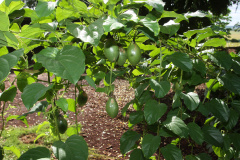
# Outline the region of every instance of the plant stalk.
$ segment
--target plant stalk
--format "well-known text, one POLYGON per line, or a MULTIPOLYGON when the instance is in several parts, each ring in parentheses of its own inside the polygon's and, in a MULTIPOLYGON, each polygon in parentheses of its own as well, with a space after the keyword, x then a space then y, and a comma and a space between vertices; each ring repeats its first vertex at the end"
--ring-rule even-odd
POLYGON ((79 134, 78 129, 78 125, 77 116, 78 114, 77 109, 77 101, 76 103, 77 99, 76 93, 77 94, 76 92, 77 88, 76 86, 77 84, 75 86, 75 94, 74 92, 75 96, 75 123, 76 127, 77 135, 79 134))
POLYGON ((4 102, 2 110, 2 114, 1 112, 2 116, 2 127, 0 135, 0 138, 5 128, 5 124, 4 117, 5 106, 6 102, 4 102))

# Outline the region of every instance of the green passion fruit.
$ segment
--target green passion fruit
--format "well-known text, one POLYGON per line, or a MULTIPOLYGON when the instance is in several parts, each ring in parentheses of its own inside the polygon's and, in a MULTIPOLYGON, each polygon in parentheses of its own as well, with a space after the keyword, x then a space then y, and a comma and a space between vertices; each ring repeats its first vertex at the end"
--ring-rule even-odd
POLYGON ((68 127, 68 123, 67 123, 66 119, 63 118, 62 115, 60 115, 57 120, 58 128, 59 133, 64 134, 66 131, 68 127))
POLYGON ((104 46, 104 53, 106 57, 110 62, 114 62, 117 61, 119 54, 119 48, 117 44, 115 43, 114 39, 111 38, 107 40, 104 46))
POLYGON ((124 48, 120 47, 119 48, 119 56, 117 62, 118 65, 120 66, 124 65, 124 64, 126 61, 128 57, 127 56, 126 50, 124 48))
POLYGON ((111 97, 110 97, 107 102, 106 105, 106 111, 111 118, 115 118, 117 116, 118 112, 118 105, 115 99, 111 97))
POLYGON ((88 99, 88 97, 85 91, 81 90, 81 92, 80 90, 77 98, 77 101, 78 105, 82 107, 83 106, 85 105, 88 99))
POLYGON ((128 59, 131 64, 135 66, 136 65, 138 64, 141 58, 141 51, 139 47, 136 43, 133 42, 129 47, 128 46, 127 53, 128 59))

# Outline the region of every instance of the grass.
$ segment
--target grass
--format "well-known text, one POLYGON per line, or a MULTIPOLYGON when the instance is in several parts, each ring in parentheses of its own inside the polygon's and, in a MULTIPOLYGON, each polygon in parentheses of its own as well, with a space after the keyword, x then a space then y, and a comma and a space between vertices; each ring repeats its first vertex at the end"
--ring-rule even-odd
MULTIPOLYGON (((57 137, 51 136, 49 130, 50 125, 48 123, 47 125, 43 125, 40 130, 39 132, 38 130, 38 126, 33 126, 28 128, 22 127, 12 127, 12 126, 5 129, 2 135, 2 137, 0 137, 0 144, 5 147, 4 148, 4 160, 15 160, 23 153, 32 148, 42 146, 46 147, 51 150, 51 146, 54 141, 58 140, 57 137), (36 135, 32 137, 34 140, 37 135, 43 134, 41 133, 46 133, 44 134, 48 135, 38 139, 38 143, 34 144, 35 143, 24 143, 21 139, 21 137, 29 135, 36 135)), ((113 159, 115 158, 108 157, 105 155, 99 154, 98 150, 93 149, 89 147, 89 159, 113 159)), ((61 140, 64 142, 67 138, 68 137, 66 133, 61 135, 61 140)))
POLYGON ((240 36, 240 32, 230 31, 231 34, 229 39, 235 39, 239 41, 239 42, 227 42, 226 47, 240 47, 240 36))

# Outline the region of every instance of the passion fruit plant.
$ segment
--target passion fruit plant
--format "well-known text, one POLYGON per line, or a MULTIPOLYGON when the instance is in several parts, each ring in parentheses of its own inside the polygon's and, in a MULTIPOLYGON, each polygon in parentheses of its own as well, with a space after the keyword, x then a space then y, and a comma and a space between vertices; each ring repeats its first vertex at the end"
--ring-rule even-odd
MULTIPOLYGON (((85 80, 99 92, 104 92, 110 97, 106 105, 106 110, 110 117, 114 118, 118 113, 118 106, 114 94, 114 80, 119 77, 126 79, 135 90, 135 97, 122 109, 121 114, 127 117, 127 109, 132 106, 135 111, 129 113, 129 130, 123 134, 120 140, 120 151, 124 155, 130 152, 130 159, 160 159, 161 154, 166 160, 193 159, 211 159, 214 154, 220 159, 235 159, 240 158, 239 120, 240 106, 240 54, 229 54, 222 50, 226 43, 223 37, 226 33, 220 29, 213 26, 178 33, 182 22, 188 22, 191 17, 211 18, 211 14, 198 12, 181 14, 171 11, 164 10, 164 2, 160 0, 151 1, 109 0, 91 0, 87 1, 71 0, 51 1, 39 0, 36 7, 32 8, 25 7, 24 2, 17 0, 4 0, 0 6, 0 15, 1 19, 0 32, 0 88, 2 92, 0 96, 2 116, 2 134, 5 125, 4 114, 7 102, 14 100, 17 89, 22 92, 21 96, 23 103, 29 112, 22 115, 7 118, 7 120, 13 118, 21 120, 27 124, 26 115, 36 112, 42 112, 51 125, 51 133, 59 139, 52 144, 52 151, 45 147, 39 147, 29 150, 18 157, 19 160, 34 159, 51 159, 51 152, 60 160, 66 159, 79 160, 88 158, 88 147, 83 137, 79 136, 79 125, 76 119, 74 127, 68 128, 64 115, 68 111, 75 112, 76 118, 78 114, 77 107, 83 106, 87 100, 87 95, 82 89, 81 80, 85 80), (205 98, 200 98, 194 89, 201 84, 206 84, 205 98), (191 154, 187 155, 182 153, 181 142, 186 141, 191 147, 191 154), (10 88, 5 89, 4 82, 9 81, 7 77, 11 71, 16 76, 10 88), (71 84, 75 86, 75 98, 69 98, 65 96, 71 84), (199 153, 193 149, 197 146, 207 147, 210 153, 199 153), (164 99, 169 98, 168 94, 171 90, 174 94, 170 107, 164 103, 164 99), (64 133, 67 129, 73 132, 68 132, 69 138, 63 143, 60 133, 64 133), (43 80, 37 79, 40 74, 48 74, 48 80, 43 84, 43 80), (166 145, 161 139, 170 137, 172 141, 166 145), (137 132, 133 126, 140 126, 144 132, 137 132), (97 87, 100 81, 104 82, 105 87, 101 88, 97 87), (147 11, 145 15, 139 14, 142 7, 147 11), (205 118, 205 123, 198 122, 198 117, 205 118), (33 51, 38 47, 42 48, 39 53, 33 51)), ((0 147, 2 160, 5 145, 0 147)))

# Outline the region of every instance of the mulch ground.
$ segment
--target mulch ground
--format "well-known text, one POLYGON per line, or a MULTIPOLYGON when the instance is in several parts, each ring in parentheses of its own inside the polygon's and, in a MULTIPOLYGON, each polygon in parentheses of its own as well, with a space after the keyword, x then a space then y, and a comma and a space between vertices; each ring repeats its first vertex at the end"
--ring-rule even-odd
MULTIPOLYGON (((87 83, 83 81, 83 84, 86 84, 82 89, 88 94, 88 101, 86 105, 79 109, 80 113, 78 116, 78 120, 81 124, 81 134, 87 142, 88 146, 97 150, 101 154, 112 157, 116 157, 113 159, 128 159, 128 157, 123 158, 122 154, 120 152, 120 139, 124 132, 128 131, 128 118, 121 115, 121 110, 128 102, 134 98, 134 91, 129 85, 128 81, 116 79, 114 83, 115 85, 115 89, 114 94, 118 103, 119 107, 119 112, 117 117, 113 119, 108 116, 105 110, 105 105, 108 99, 107 95, 104 93, 95 92, 95 89, 89 86, 87 86, 87 83)), ((15 106, 6 111, 7 113, 6 117, 9 115, 20 115, 27 112, 27 110, 22 102, 21 98, 21 93, 19 90, 13 102, 11 105, 15 106)), ((29 114, 27 118, 29 126, 37 125, 46 120, 46 118, 41 115, 39 116, 36 114, 29 114)), ((192 148, 187 141, 183 140, 181 143, 181 148, 185 156, 191 153, 192 148)), ((18 120, 11 120, 7 122, 7 126, 26 126, 24 123, 18 120)), ((169 106, 171 106, 173 93, 169 93, 161 102, 165 103, 169 106)), ((199 154, 197 153, 207 152, 206 147, 196 146, 192 149, 194 149, 194 153, 199 154)), ((75 120, 75 116, 73 112, 68 112, 69 118, 67 119, 69 124, 73 124, 75 120)), ((74 98, 74 86, 72 86, 67 94, 64 94, 66 98, 74 98)), ((171 139, 167 138, 162 138, 161 146, 171 143, 171 139)), ((204 93, 204 86, 200 86, 197 90, 201 97, 202 97, 204 93)), ((47 76, 42 74, 38 79, 46 80, 47 76)), ((15 77, 12 73, 9 77, 11 82, 15 77)), ((141 128, 140 129, 137 125, 134 129, 141 133, 141 128)), ((10 83, 6 82, 6 88, 10 87, 10 83)), ((28 140, 28 136, 24 136, 22 139, 28 140)), ((200 124, 204 119, 199 118, 200 124)), ((101 82, 99 87, 103 87, 103 83, 102 85, 101 82)))

